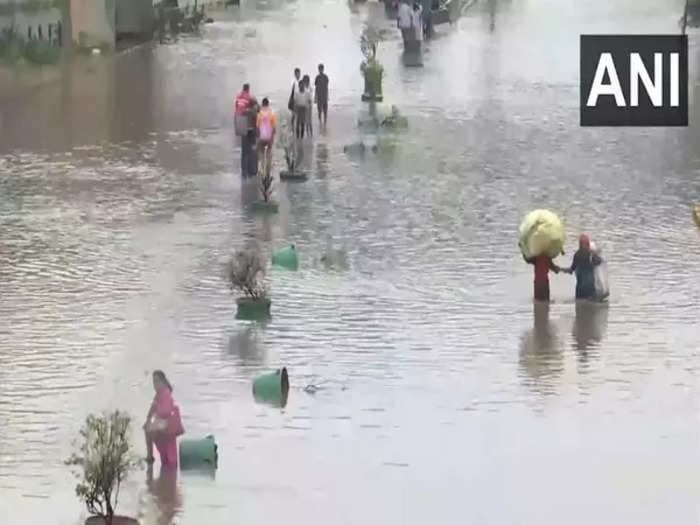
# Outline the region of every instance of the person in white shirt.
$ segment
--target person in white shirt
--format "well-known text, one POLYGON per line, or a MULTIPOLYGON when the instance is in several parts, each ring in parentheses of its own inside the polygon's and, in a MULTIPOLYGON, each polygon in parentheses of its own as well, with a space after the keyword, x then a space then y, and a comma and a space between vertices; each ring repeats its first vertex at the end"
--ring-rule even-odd
POLYGON ((418 2, 414 2, 413 6, 412 15, 412 26, 414 33, 414 39, 418 41, 422 41, 423 33, 422 8, 418 2))
POLYGON ((295 112, 295 117, 296 137, 303 140, 306 126, 306 118, 308 110, 312 103, 310 92, 306 90, 305 83, 301 80, 297 86, 294 96, 295 112))
POLYGON ((311 102, 308 108, 306 119, 306 130, 309 136, 313 136, 312 113, 313 102, 314 98, 309 75, 304 75, 302 79, 305 87, 305 91, 308 92, 308 97, 311 102))
POLYGON ((298 68, 294 68, 294 78, 292 82, 291 90, 288 102, 288 108, 292 115, 292 128, 294 128, 295 110, 295 104, 294 99, 298 84, 301 78, 301 70, 298 68))
POLYGON ((398 10, 397 23, 398 27, 401 31, 404 43, 404 44, 411 39, 412 26, 413 20, 413 12, 411 6, 407 0, 402 0, 399 6, 398 10))

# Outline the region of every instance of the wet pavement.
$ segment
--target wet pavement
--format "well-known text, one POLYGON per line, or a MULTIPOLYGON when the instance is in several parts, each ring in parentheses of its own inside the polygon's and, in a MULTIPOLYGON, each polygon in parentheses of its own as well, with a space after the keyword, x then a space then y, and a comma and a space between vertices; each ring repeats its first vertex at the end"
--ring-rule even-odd
MULTIPOLYGON (((398 35, 377 5, 303 1, 261 3, 221 16, 198 37, 94 62, 88 71, 0 107, 0 524, 75 523, 83 511, 72 490, 74 480, 62 463, 87 412, 118 407, 131 411, 138 428, 152 398, 149 371, 162 367, 170 376, 189 436, 216 435, 221 451, 218 473, 155 480, 147 489, 146 472, 136 472, 123 490, 122 512, 143 515, 145 523, 247 523, 283 522, 292 524, 465 522, 484 524, 697 524, 700 520, 700 438, 698 385, 700 233, 691 220, 690 203, 700 200, 700 103, 694 104, 688 129, 599 129, 578 127, 578 34, 675 32, 683 5, 659 6, 651 0, 497 2, 492 21, 487 3, 477 3, 455 27, 439 26, 439 36, 427 45, 423 69, 401 66, 398 35), (329 130, 304 146, 308 183, 276 186, 280 215, 258 219, 247 210, 256 189, 241 183, 230 113, 235 92, 245 80, 284 113, 294 65, 311 72, 323 61, 332 82, 329 130), (612 298, 608 309, 574 304, 572 277, 552 277, 552 306, 532 308, 531 271, 517 252, 517 227, 522 216, 535 206, 556 209, 567 222, 567 263, 580 230, 590 232, 609 262, 612 298), (223 278, 223 266, 234 248, 255 245, 265 252, 295 242, 302 256, 300 272, 271 271, 273 318, 265 327, 234 321, 235 304, 223 278), (378 54, 385 67, 385 99, 409 118, 410 130, 383 138, 385 147, 361 157, 343 154, 343 146, 361 139, 356 123, 362 111, 359 37, 368 17, 388 32, 378 54), (293 382, 288 406, 283 410, 253 404, 249 383, 260 371, 287 365, 293 382), (319 259, 330 251, 344 252, 347 264, 328 269, 319 259), (314 396, 301 391, 308 383, 323 383, 314 396)), ((692 58, 691 100, 698 100, 697 58, 692 58)))

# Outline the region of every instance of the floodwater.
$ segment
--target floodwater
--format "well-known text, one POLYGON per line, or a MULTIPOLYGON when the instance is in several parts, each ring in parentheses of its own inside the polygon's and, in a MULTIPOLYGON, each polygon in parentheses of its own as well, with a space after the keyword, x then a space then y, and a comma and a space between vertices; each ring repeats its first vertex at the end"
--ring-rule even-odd
MULTIPOLYGON (((700 200, 700 102, 694 104, 688 129, 599 129, 578 127, 578 34, 675 32, 682 1, 661 5, 653 0, 515 0, 476 4, 460 22, 427 45, 423 69, 407 69, 400 63, 398 34, 375 3, 356 8, 339 1, 269 1, 221 16, 198 37, 94 62, 88 71, 0 107, 0 524, 76 524, 84 511, 72 492, 74 481, 63 463, 86 413, 113 407, 130 411, 138 429, 151 400, 150 371, 162 367, 171 378, 189 436, 216 435, 221 455, 217 475, 187 474, 146 484, 147 473, 137 470, 122 489, 122 513, 143 516, 143 523, 217 524, 442 523, 509 524, 695 524, 700 522, 700 432, 698 387, 700 235, 690 216, 690 202, 700 200), (247 211, 256 189, 241 183, 230 117, 233 95, 244 80, 284 112, 294 65, 311 73, 319 61, 326 63, 332 88, 329 130, 304 146, 309 182, 275 187, 281 213, 265 219, 247 211), (568 226, 567 262, 581 230, 590 232, 609 262, 612 297, 608 308, 574 304, 571 276, 552 276, 552 306, 532 308, 531 271, 517 252, 516 230, 522 216, 535 206, 559 210, 568 226), (361 139, 355 122, 362 111, 359 36, 367 18, 388 32, 378 51, 386 70, 385 97, 409 118, 410 130, 385 138, 381 151, 360 157, 343 154, 343 146, 361 139), (236 247, 257 245, 264 253, 293 241, 303 257, 300 272, 270 271, 273 319, 264 326, 235 321, 235 302, 222 276, 224 263, 236 247), (285 410, 254 404, 250 387, 253 376, 283 364, 290 370, 292 390, 285 410), (326 253, 343 253, 345 263, 327 268, 319 259, 326 253), (313 396, 302 389, 311 382, 320 386, 313 396)), ((691 100, 698 100, 696 35, 691 41, 691 100)))

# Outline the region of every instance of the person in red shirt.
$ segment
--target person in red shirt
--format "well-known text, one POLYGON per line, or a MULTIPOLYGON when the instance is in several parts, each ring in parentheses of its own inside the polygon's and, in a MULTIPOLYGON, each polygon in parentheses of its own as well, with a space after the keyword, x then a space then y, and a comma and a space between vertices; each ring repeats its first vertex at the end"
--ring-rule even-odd
POLYGON ((250 92, 250 87, 247 83, 242 85, 242 89, 237 95, 235 101, 235 105, 234 110, 236 115, 243 115, 247 113, 250 109, 251 105, 255 103, 255 99, 250 92))
POLYGON ((250 86, 246 82, 236 97, 234 105, 234 116, 236 132, 241 138, 241 166, 243 178, 244 177, 257 175, 257 164, 255 120, 257 109, 257 101, 250 91, 250 86))
POLYGON ((534 266, 534 299, 537 301, 549 301, 550 299, 549 281, 548 276, 550 270, 556 273, 560 273, 560 268, 554 263, 552 258, 547 255, 541 255, 528 258, 523 255, 524 261, 534 266))

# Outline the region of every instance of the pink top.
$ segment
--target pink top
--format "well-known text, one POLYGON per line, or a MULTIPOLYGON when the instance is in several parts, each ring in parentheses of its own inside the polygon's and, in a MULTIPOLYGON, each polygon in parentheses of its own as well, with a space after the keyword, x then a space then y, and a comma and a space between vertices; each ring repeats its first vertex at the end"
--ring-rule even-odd
POLYGON ((172 394, 168 388, 164 387, 157 392, 154 398, 153 405, 155 409, 153 414, 160 419, 165 419, 169 418, 175 409, 175 403, 172 394))

